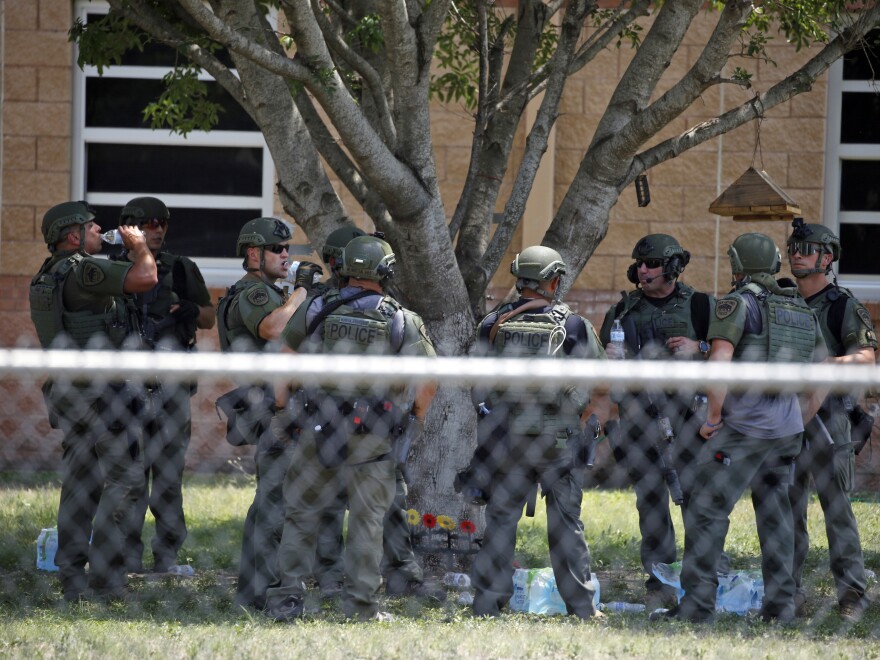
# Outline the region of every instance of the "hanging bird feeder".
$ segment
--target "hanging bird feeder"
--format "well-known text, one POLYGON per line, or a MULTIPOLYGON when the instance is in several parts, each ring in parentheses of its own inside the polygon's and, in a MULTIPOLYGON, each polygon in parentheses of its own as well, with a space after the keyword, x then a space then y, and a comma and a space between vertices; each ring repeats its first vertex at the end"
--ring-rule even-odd
POLYGON ((797 203, 762 170, 749 167, 747 171, 710 204, 709 209, 711 213, 723 216, 732 216, 734 221, 780 221, 791 222, 794 217, 803 215, 797 203))

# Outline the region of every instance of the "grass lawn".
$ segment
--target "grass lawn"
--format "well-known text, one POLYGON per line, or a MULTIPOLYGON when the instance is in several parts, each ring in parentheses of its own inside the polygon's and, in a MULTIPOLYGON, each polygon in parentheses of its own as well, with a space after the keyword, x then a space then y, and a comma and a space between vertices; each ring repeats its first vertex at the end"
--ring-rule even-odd
MULTIPOLYGON (((610 614, 602 621, 581 622, 572 618, 507 613, 494 620, 474 619, 469 607, 457 604, 454 592, 446 603, 431 606, 406 598, 384 600, 383 607, 397 616, 394 622, 362 624, 346 622, 335 605, 310 599, 312 611, 306 621, 278 625, 257 614, 233 608, 234 584, 243 518, 253 495, 253 479, 245 476, 187 477, 184 492, 190 535, 179 558, 197 568, 195 578, 134 578, 132 601, 123 605, 63 604, 55 576, 35 569, 35 540, 41 528, 54 526, 59 490, 58 477, 46 474, 0 475, 0 608, 0 657, 100 657, 223 658, 255 657, 370 658, 653 657, 753 657, 817 658, 880 657, 880 604, 873 605, 864 620, 856 625, 843 624, 837 616, 821 510, 814 500, 810 507, 811 551, 808 560, 809 616, 792 626, 767 625, 752 617, 721 615, 712 626, 648 621, 646 614, 610 614)), ((632 491, 585 492, 582 517, 604 600, 640 601, 643 595, 637 519, 632 491)), ((735 509, 726 548, 735 569, 759 568, 759 551, 750 501, 743 499, 735 509)), ((539 503, 537 517, 521 521, 517 551, 521 566, 549 566, 543 508, 539 503)), ((880 505, 873 494, 854 503, 869 569, 880 573, 880 505)))

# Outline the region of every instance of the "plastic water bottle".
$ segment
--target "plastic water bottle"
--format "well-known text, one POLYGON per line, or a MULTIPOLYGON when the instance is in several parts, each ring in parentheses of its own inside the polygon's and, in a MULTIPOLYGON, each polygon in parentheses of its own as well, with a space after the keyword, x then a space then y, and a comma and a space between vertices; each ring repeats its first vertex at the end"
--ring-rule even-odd
MULTIPOLYGON (((124 243, 121 234, 118 229, 113 229, 103 233, 101 236, 102 241, 108 244, 113 245, 121 245, 124 243)), ((141 232, 142 234, 145 232, 141 232)))
POLYGON ((465 590, 470 588, 471 582, 469 575, 463 573, 447 572, 444 576, 442 581, 445 586, 452 587, 461 590, 465 590))
POLYGON ((602 604, 602 610, 606 612, 612 612, 633 613, 644 612, 646 608, 645 604, 614 601, 602 604))
POLYGON ((625 348, 625 332, 619 319, 614 319, 610 332, 610 338, 611 344, 618 348, 619 350, 617 359, 623 359, 625 348))
MULTIPOLYGON (((294 285, 297 271, 301 263, 300 261, 290 261, 288 269, 284 281, 294 285)), ((318 284, 321 280, 322 274, 320 271, 316 271, 313 275, 313 284, 318 284)))
POLYGON ((37 547, 36 568, 48 571, 58 571, 59 569, 55 563, 55 558, 58 545, 58 541, 57 528, 43 528, 40 533, 37 540, 37 547))
POLYGON ((193 577, 195 574, 194 568, 190 565, 173 565, 168 568, 168 573, 171 574, 186 577, 193 577))

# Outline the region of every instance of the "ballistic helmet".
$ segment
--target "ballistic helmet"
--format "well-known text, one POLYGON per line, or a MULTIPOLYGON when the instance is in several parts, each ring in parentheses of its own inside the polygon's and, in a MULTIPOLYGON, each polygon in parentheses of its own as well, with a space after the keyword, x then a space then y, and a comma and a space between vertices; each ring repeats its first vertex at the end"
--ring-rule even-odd
POLYGON ((374 236, 363 235, 354 238, 346 244, 343 249, 341 275, 345 277, 350 277, 381 282, 389 277, 393 277, 393 266, 396 262, 395 256, 391 247, 387 242, 374 236))
POLYGON ((248 221, 242 228, 238 238, 236 252, 237 256, 244 256, 248 246, 262 246, 288 242, 292 236, 289 226, 281 220, 271 217, 261 217, 248 221))
POLYGON ((356 227, 350 226, 346 226, 337 229, 329 234, 322 249, 322 259, 329 267, 331 260, 335 260, 336 266, 339 267, 345 246, 353 239, 365 235, 365 232, 356 227))
POLYGON ((685 252, 679 243, 674 237, 664 234, 652 234, 644 237, 638 241, 633 250, 631 255, 633 259, 667 259, 676 255, 681 255, 685 252))
POLYGON ((519 279, 539 281, 549 281, 566 273, 566 266, 560 254, 555 249, 540 245, 527 247, 514 258, 509 271, 519 279))
POLYGON ((651 234, 643 237, 636 244, 632 252, 632 258, 636 260, 627 270, 627 277, 630 282, 638 285, 639 281, 637 270, 639 262, 657 259, 662 260, 663 274, 668 282, 679 277, 690 260, 690 252, 682 248, 676 238, 666 234, 651 234))
POLYGON ((791 270, 796 277, 803 277, 812 273, 827 273, 831 268, 830 263, 827 269, 820 267, 822 255, 827 253, 832 255, 832 263, 839 260, 841 251, 841 245, 839 237, 822 224, 806 224, 802 218, 795 218, 792 223, 793 230, 787 241, 787 248, 790 256, 795 249, 803 256, 810 256, 817 252, 817 258, 814 268, 791 270))
POLYGON ((741 235, 734 240, 728 251, 733 275, 739 274, 748 275, 759 273, 777 274, 781 266, 781 255, 774 242, 764 234, 752 232, 741 235))
POLYGON ((152 218, 161 219, 167 221, 170 219, 170 212, 164 203, 157 198, 146 196, 135 198, 129 201, 121 211, 120 216, 120 223, 138 225, 152 218))
POLYGON ((45 213, 41 227, 41 231, 47 245, 53 246, 60 240, 62 231, 74 225, 82 225, 95 219, 95 215, 88 203, 84 201, 69 201, 54 206, 45 213))

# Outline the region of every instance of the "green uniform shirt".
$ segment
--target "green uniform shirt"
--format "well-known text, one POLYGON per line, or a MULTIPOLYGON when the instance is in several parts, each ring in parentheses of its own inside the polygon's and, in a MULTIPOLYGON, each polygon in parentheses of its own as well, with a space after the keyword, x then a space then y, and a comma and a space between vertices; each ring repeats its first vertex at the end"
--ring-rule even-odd
POLYGON ((281 289, 264 281, 255 273, 248 273, 226 294, 232 298, 227 302, 218 305, 218 331, 225 336, 231 348, 235 350, 263 350, 268 342, 259 336, 259 324, 272 312, 285 303, 287 296, 281 289))

